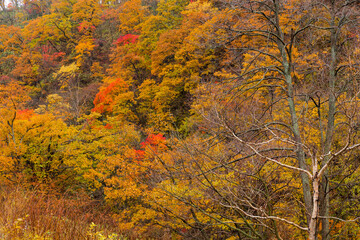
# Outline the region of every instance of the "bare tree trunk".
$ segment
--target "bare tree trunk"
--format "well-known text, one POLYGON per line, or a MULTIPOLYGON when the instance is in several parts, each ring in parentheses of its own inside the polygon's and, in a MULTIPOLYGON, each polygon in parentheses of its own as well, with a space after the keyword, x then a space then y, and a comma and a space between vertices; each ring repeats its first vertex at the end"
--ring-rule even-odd
MULTIPOLYGON (((293 96, 292 81, 290 73, 286 76, 286 78, 288 85, 288 93, 289 95, 288 99, 289 109, 291 116, 292 124, 294 135, 294 139, 297 145, 296 146, 296 155, 299 163, 299 167, 302 169, 307 170, 307 165, 305 161, 305 154, 303 149, 301 145, 302 144, 298 122, 298 118, 297 118, 293 96)), ((308 176, 303 172, 300 173, 301 177, 302 184, 304 199, 305 206, 307 213, 307 220, 309 225, 310 219, 310 212, 311 214, 313 208, 312 203, 312 198, 311 193, 310 182, 308 176)))
MULTIPOLYGON (((282 32, 279 20, 279 0, 275 1, 275 2, 275 8, 276 20, 278 35, 281 39, 281 41, 278 41, 278 47, 280 51, 284 70, 284 75, 287 85, 288 102, 288 106, 291 117, 291 122, 293 129, 293 135, 296 145, 296 154, 300 169, 307 170, 307 165, 305 161, 305 154, 302 146, 302 142, 300 132, 296 110, 295 108, 293 80, 291 74, 291 50, 287 51, 285 45, 284 46, 285 41, 283 32, 282 32)), ((304 198, 305 206, 307 213, 307 220, 309 225, 310 218, 310 214, 312 211, 312 198, 311 193, 310 182, 308 177, 306 173, 302 172, 300 174, 301 178, 304 198)))
MULTIPOLYGON (((335 84, 336 80, 337 49, 337 30, 335 23, 335 9, 334 2, 332 2, 331 11, 331 48, 330 52, 331 56, 330 63, 329 76, 328 95, 329 93, 328 112, 327 123, 326 136, 323 151, 324 159, 320 166, 323 167, 330 159, 330 154, 333 138, 335 118, 336 108, 335 84)), ((328 171, 328 167, 324 172, 321 182, 321 207, 320 214, 326 218, 322 218, 322 229, 321 234, 323 240, 328 240, 330 237, 329 232, 330 230, 329 219, 325 217, 329 216, 329 207, 330 201, 329 194, 329 183, 327 179, 328 171)))
POLYGON ((320 179, 318 175, 317 166, 317 162, 315 159, 315 163, 313 166, 313 183, 312 181, 313 187, 313 207, 311 217, 309 224, 309 240, 316 240, 317 238, 317 222, 319 207, 319 197, 320 179))

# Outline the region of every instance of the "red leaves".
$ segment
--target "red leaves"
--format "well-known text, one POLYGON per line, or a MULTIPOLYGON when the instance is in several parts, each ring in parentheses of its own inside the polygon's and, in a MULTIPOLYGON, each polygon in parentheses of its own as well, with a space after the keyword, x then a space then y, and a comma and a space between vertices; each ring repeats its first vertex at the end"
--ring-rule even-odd
POLYGON ((135 43, 139 37, 139 35, 127 34, 126 35, 119 37, 115 42, 116 45, 125 45, 131 43, 135 43))
POLYGON ((12 80, 11 79, 8 75, 0 75, 0 83, 3 84, 8 82, 12 80))
POLYGON ((150 134, 146 139, 146 141, 141 143, 142 148, 144 148, 148 145, 153 146, 163 145, 164 144, 166 139, 163 135, 164 134, 158 133, 160 134, 150 134))
POLYGON ((22 110, 18 110, 17 113, 17 118, 21 120, 28 120, 33 116, 34 112, 34 110, 30 109, 26 109, 22 110))
POLYGON ((145 153, 145 151, 143 150, 135 150, 135 154, 137 159, 139 160, 144 159, 145 153))
POLYGON ((95 30, 96 28, 95 26, 90 24, 91 23, 85 22, 81 22, 77 28, 79 32, 84 32, 90 30, 95 30))
POLYGON ((41 52, 44 64, 48 64, 48 66, 56 66, 62 59, 66 54, 65 52, 54 52, 54 49, 48 45, 44 45, 38 48, 39 52, 41 52))
POLYGON ((162 151, 166 149, 167 149, 166 142, 166 138, 162 135, 164 134, 158 133, 160 134, 151 134, 147 137, 145 141, 141 143, 141 149, 139 150, 135 150, 136 156, 138 160, 143 159, 145 158, 146 154, 146 153, 150 155, 148 156, 152 156, 158 154, 162 151))
POLYGON ((122 91, 120 90, 128 87, 126 82, 119 78, 118 79, 111 83, 106 87, 100 90, 96 95, 93 104, 94 102, 94 107, 91 111, 101 113, 108 112, 112 112, 114 103, 114 98, 116 94, 117 93, 122 91))

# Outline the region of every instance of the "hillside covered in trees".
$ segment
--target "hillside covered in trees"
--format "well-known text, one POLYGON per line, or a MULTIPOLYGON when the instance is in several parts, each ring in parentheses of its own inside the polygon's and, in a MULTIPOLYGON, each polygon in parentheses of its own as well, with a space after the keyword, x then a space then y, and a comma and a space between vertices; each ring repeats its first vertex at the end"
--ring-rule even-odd
POLYGON ((279 239, 360 239, 360 234, 360 0, 129 0, 125 1, 83 0, 0 0, 0 239, 279 239))

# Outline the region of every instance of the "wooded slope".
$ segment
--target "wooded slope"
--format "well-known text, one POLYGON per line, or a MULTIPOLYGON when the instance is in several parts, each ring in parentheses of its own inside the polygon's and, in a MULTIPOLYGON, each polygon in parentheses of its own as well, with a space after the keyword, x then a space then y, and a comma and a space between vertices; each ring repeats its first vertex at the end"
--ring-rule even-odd
MULTIPOLYGON (((312 0, 211 1, 163 0, 97 1, 93 0, 14 0, 6 6, 3 0, 0 4, 0 177, 5 202, 9 191, 18 192, 19 186, 26 194, 13 195, 19 198, 39 192, 53 198, 30 198, 40 202, 85 200, 82 215, 93 202, 98 207, 90 215, 105 214, 103 225, 110 224, 113 231, 133 239, 360 239, 359 133, 360 0, 312 0)), ((60 237, 50 226, 47 233, 26 220, 26 211, 19 211, 17 216, 2 220, 0 233, 10 237, 21 234, 15 231, 18 218, 32 227, 28 236, 46 239, 60 237)), ((74 214, 64 214, 65 218, 88 224, 95 218, 83 217, 73 220, 74 214)), ((95 234, 91 224, 90 239, 102 239, 103 235, 95 234)), ((52 211, 38 211, 45 215, 52 211)))

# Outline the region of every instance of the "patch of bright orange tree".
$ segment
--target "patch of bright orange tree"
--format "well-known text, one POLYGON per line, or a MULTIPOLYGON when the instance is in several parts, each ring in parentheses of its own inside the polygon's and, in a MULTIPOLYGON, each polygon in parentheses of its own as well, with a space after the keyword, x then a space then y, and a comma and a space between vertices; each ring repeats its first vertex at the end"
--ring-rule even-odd
POLYGON ((149 238, 202 239, 358 239, 360 235, 359 131, 360 121, 359 110, 360 0, 262 0, 258 1, 198 0, 101 1, 89 0, 25 0, 0 7, 0 183, 9 186, 20 182, 30 189, 37 184, 51 185, 58 192, 82 190, 111 208, 120 230, 131 237, 149 238))

